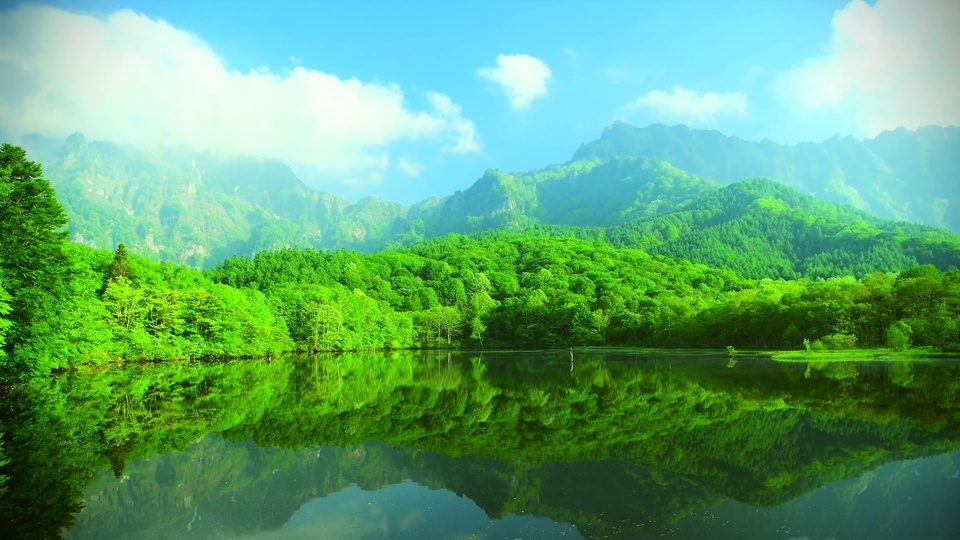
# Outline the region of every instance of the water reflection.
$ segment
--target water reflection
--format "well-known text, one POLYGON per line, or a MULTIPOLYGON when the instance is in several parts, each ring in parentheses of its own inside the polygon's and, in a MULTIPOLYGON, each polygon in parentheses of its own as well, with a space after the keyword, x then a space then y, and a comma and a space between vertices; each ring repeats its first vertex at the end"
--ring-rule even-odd
POLYGON ((67 538, 316 537, 319 530, 334 538, 498 538, 616 537, 897 538, 906 531, 926 537, 953 537, 957 531, 952 512, 959 506, 960 366, 933 362, 898 363, 782 364, 756 359, 650 357, 634 353, 577 354, 572 367, 567 351, 556 354, 438 355, 405 353, 296 358, 264 362, 156 365, 63 376, 47 387, 13 388, 4 400, 3 437, 10 462, 0 524, 20 537, 48 537, 63 529, 67 538))
MULTIPOLYGON (((489 537, 531 538, 580 537, 574 526, 535 516, 509 514, 492 518, 482 509, 485 474, 470 474, 470 462, 462 471, 447 457, 372 442, 352 447, 325 446, 295 450, 259 447, 249 442, 231 443, 212 433, 183 451, 131 462, 120 482, 105 470, 84 493, 85 510, 79 515, 75 527, 66 534, 67 538, 407 538, 466 538, 481 531, 489 537), (480 499, 479 503, 455 490, 456 478, 448 479, 444 469, 459 475, 460 484, 480 499)), ((488 493, 487 504, 499 499, 496 489, 488 493)))

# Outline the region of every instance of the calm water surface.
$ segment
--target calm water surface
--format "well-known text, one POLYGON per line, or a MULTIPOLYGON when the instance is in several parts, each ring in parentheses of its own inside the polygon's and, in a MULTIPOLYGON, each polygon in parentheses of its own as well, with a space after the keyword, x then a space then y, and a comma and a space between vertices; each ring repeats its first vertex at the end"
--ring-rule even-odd
POLYGON ((0 528, 4 538, 371 538, 535 539, 540 538, 960 538, 960 363, 927 361, 884 363, 789 363, 707 356, 667 357, 634 352, 560 353, 431 354, 411 353, 340 355, 252 362, 134 366, 61 376, 48 385, 12 389, 2 398, 6 492, 0 500, 0 528))

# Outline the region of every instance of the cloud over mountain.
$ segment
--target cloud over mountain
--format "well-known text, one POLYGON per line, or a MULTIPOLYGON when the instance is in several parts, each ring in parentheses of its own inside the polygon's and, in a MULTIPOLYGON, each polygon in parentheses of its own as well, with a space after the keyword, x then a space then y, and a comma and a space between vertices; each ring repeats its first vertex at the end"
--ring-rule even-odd
POLYGON ((675 85, 671 91, 653 90, 641 96, 627 106, 628 109, 647 109, 657 120, 663 120, 701 126, 710 126, 719 116, 739 116, 745 114, 747 109, 747 99, 744 94, 735 92, 725 93, 708 92, 702 93, 675 85))
POLYGON ((479 151, 480 145, 474 123, 462 115, 460 106, 440 92, 426 92, 427 109, 412 108, 397 84, 346 79, 299 65, 279 73, 265 68, 244 72, 228 69, 216 52, 200 38, 166 23, 124 9, 103 17, 69 12, 49 6, 26 5, 0 15, 0 113, 6 131, 14 135, 35 132, 58 137, 79 129, 92 138, 144 145, 182 145, 205 150, 273 157, 309 166, 331 175, 375 179, 382 169, 381 156, 390 145, 413 140, 430 141, 440 150, 459 153, 479 151))
POLYGON ((546 84, 552 75, 550 68, 540 59, 524 54, 509 55, 505 54, 498 54, 496 67, 482 67, 477 70, 478 76, 494 83, 501 87, 510 101, 512 109, 520 111, 529 108, 532 102, 547 95, 547 88, 546 84))
POLYGON ((960 3, 949 0, 879 0, 872 6, 860 0, 854 0, 833 14, 831 39, 823 55, 806 59, 801 64, 778 75, 773 86, 775 92, 802 113, 825 112, 842 116, 867 136, 873 136, 883 130, 902 126, 912 129, 929 124, 960 124, 960 69, 960 41, 957 37, 957 29, 960 25, 960 3))

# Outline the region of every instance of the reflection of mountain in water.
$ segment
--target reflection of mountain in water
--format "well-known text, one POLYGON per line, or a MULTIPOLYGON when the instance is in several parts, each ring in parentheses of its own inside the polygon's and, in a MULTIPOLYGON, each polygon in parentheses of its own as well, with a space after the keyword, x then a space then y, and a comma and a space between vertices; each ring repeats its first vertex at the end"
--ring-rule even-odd
MULTIPOLYGON (((940 364, 787 364, 742 360, 732 369, 725 359, 696 358, 674 359, 608 354, 578 355, 571 369, 569 357, 491 356, 357 355, 215 365, 156 365, 63 379, 67 400, 35 391, 4 415, 5 441, 13 464, 1 518, 26 532, 31 524, 17 513, 38 500, 68 500, 85 487, 84 509, 69 537, 111 537, 139 530, 144 537, 185 530, 205 536, 279 530, 303 504, 355 485, 370 491, 408 480, 468 497, 492 518, 528 513, 574 524, 587 536, 628 534, 632 530, 656 531, 727 499, 762 505, 781 504, 828 483, 855 477, 889 462, 958 449, 959 367, 940 364), (30 481, 37 478, 64 478, 57 486, 30 481)), ((62 504, 58 524, 67 525, 71 508, 62 504)), ((44 521, 59 511, 51 506, 44 521)))
MULTIPOLYGON (((449 495, 432 500, 439 508, 423 509, 426 514, 456 513, 452 508, 471 504, 453 495, 466 497, 495 519, 510 519, 512 514, 532 514, 575 524, 586 538, 633 537, 643 531, 656 536, 661 531, 672 531, 674 537, 709 537, 716 526, 748 511, 776 517, 779 522, 814 523, 821 537, 828 537, 867 507, 887 521, 887 529, 911 513, 907 494, 897 501, 896 491, 905 485, 917 484, 909 497, 925 492, 929 499, 916 503, 948 514, 958 501, 960 485, 946 473, 960 460, 960 453, 942 456, 928 462, 902 462, 889 465, 858 480, 844 480, 800 498, 800 504, 760 510, 727 501, 687 477, 645 466, 612 461, 512 465, 471 457, 458 458, 375 442, 352 447, 326 446, 293 450, 259 447, 249 442, 231 443, 213 434, 191 445, 185 452, 154 456, 130 463, 124 482, 117 482, 106 469, 86 491, 85 501, 87 506, 66 538, 158 538, 247 536, 287 528, 306 505, 337 505, 333 496, 354 485, 366 491, 380 490, 410 480, 431 489, 446 490, 449 495), (157 476, 175 470, 175 482, 161 482, 157 476), (823 499, 812 519, 808 500, 823 499)), ((770 528, 756 525, 758 537, 769 537, 770 528)), ((861 522, 862 531, 872 531, 878 523, 861 522)), ((927 522, 920 530, 937 531, 927 522)), ((376 493, 366 499, 378 501, 376 493)))

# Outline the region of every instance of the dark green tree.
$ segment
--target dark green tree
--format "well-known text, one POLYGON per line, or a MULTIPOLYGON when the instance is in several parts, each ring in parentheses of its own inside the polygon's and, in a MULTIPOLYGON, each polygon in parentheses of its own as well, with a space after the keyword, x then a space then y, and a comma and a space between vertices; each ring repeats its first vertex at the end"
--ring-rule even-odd
POLYGON ((133 280, 133 272, 129 264, 127 257, 126 245, 120 242, 115 252, 113 261, 109 267, 105 276, 102 287, 99 292, 103 294, 109 284, 116 281, 120 278, 124 278, 131 281, 133 280))
POLYGON ((68 219, 49 182, 43 178, 41 166, 27 159, 23 148, 4 143, 0 148, 0 277, 11 297, 9 319, 12 325, 8 333, 5 348, 8 354, 0 368, 4 377, 16 377, 47 370, 63 362, 64 349, 58 313, 62 299, 68 294, 68 261, 62 249, 68 232, 63 229, 68 219))

